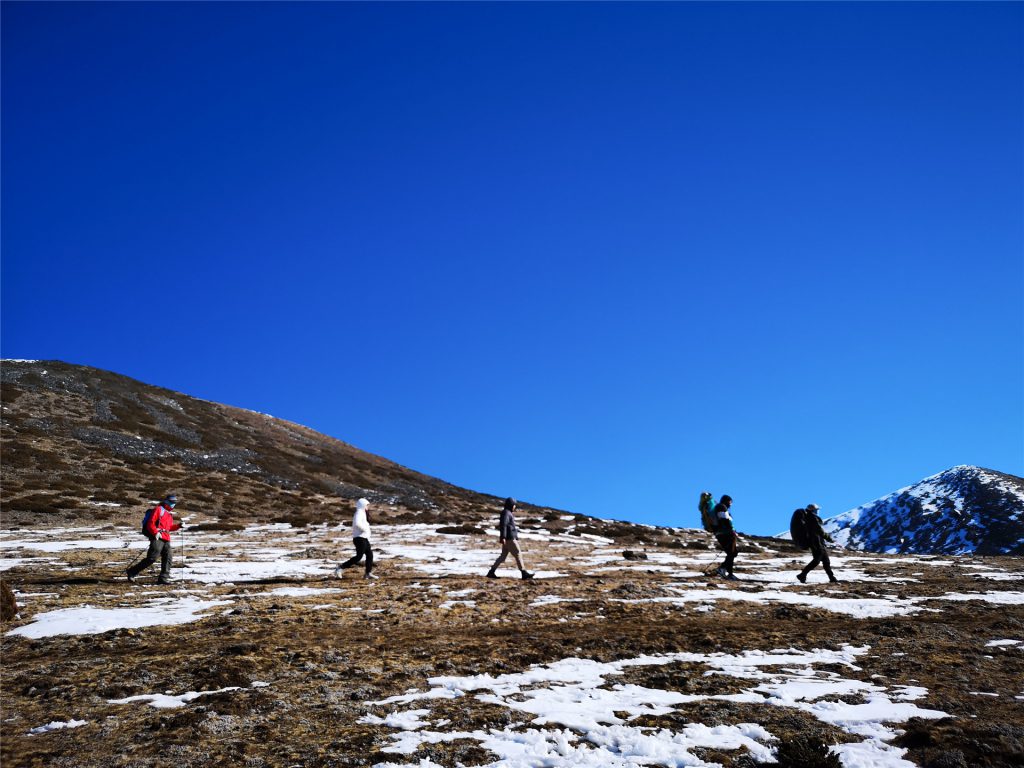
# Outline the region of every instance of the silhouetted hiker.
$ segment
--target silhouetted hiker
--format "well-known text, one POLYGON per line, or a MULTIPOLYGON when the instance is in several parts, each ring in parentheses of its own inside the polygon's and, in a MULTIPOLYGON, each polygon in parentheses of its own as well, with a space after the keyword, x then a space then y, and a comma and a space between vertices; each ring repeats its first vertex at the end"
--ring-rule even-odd
POLYGON ((174 522, 172 511, 178 502, 176 495, 170 493, 147 515, 142 530, 151 542, 144 560, 126 570, 127 579, 132 583, 139 573, 153 564, 159 556, 161 563, 161 571, 157 583, 162 585, 172 581, 170 574, 172 559, 172 550, 170 542, 170 532, 179 530, 183 524, 174 522))
POLYGON ((820 562, 831 583, 839 582, 831 568, 830 561, 826 546, 826 541, 832 541, 831 536, 824 530, 822 522, 818 514, 819 506, 815 504, 811 504, 806 507, 804 519, 810 548, 813 558, 797 576, 799 582, 806 583, 808 575, 820 562))
POLYGON ((499 520, 499 535, 502 548, 501 553, 486 575, 490 578, 497 578, 496 570, 505 560, 508 555, 512 554, 524 580, 534 578, 534 574, 528 572, 524 567, 518 542, 518 532, 514 516, 516 505, 514 498, 506 498, 499 520))
POLYGON ((733 565, 738 549, 738 539, 734 529, 730 509, 732 502, 731 496, 723 495, 713 511, 713 515, 717 521, 716 537, 723 550, 726 554, 726 558, 717 570, 718 575, 730 579, 735 579, 733 572, 733 565))
POLYGON ((352 532, 353 540, 356 550, 356 555, 343 563, 336 568, 334 574, 336 578, 342 578, 342 570, 356 565, 366 556, 364 578, 371 579, 378 579, 376 575, 372 574, 374 560, 370 542, 370 527, 367 516, 368 500, 364 498, 357 499, 352 525, 352 532))

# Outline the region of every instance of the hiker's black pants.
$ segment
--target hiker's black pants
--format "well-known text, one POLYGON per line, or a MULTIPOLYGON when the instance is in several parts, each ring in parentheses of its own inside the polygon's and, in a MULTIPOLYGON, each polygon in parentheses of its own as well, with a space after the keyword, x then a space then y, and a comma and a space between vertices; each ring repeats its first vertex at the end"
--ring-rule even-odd
POLYGON ((144 559, 127 571, 133 577, 152 565, 159 558, 161 562, 161 568, 160 579, 169 579, 172 562, 172 551, 170 543, 157 536, 150 539, 150 546, 144 559))
POLYGON ((802 571, 805 576, 819 564, 822 564, 823 569, 830 579, 834 578, 830 563, 830 559, 826 548, 821 543, 812 544, 811 549, 813 559, 808 563, 802 571))
POLYGON ((717 540, 722 548, 726 553, 726 557, 721 566, 719 566, 727 571, 730 575, 733 571, 733 566, 736 555, 738 551, 738 543, 735 533, 730 532, 716 535, 717 540))
POLYGON ((359 563, 365 555, 366 559, 365 569, 365 573, 369 574, 373 566, 373 553, 368 539, 364 537, 355 537, 353 541, 356 548, 356 555, 341 564, 341 568, 345 569, 353 566, 359 563))

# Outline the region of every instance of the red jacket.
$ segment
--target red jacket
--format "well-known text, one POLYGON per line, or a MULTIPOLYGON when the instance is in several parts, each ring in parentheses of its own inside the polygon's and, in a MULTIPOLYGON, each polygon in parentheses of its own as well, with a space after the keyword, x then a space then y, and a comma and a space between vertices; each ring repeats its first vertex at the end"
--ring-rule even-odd
POLYGON ((175 523, 170 509, 161 504, 156 507, 147 524, 146 529, 148 534, 152 537, 158 536, 165 541, 170 541, 170 532, 181 529, 181 523, 175 523))

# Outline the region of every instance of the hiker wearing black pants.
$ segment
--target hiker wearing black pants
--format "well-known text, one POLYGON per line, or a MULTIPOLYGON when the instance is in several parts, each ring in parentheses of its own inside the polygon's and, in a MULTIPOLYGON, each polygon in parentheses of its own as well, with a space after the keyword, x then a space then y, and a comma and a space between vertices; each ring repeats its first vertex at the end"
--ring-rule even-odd
POLYGON ((489 578, 497 578, 496 570, 505 560, 508 555, 512 554, 524 580, 534 579, 534 574, 526 570, 523 563, 518 542, 518 532, 514 516, 516 505, 515 499, 507 498, 499 519, 499 535, 502 548, 501 553, 486 575, 489 578))
POLYGON ((353 540, 356 550, 355 556, 336 567, 334 574, 336 578, 341 578, 343 570, 357 565, 365 558, 364 579, 378 579, 376 575, 372 574, 372 570, 374 561, 373 554, 370 544, 370 527, 367 516, 368 500, 361 497, 356 503, 356 507, 353 517, 352 530, 353 540))
POLYGON ((813 558, 796 577, 802 583, 806 583, 808 574, 820 563, 828 577, 830 582, 835 583, 839 581, 832 571, 829 557, 826 546, 826 540, 831 541, 831 537, 825 532, 822 522, 818 514, 819 506, 815 504, 811 504, 806 507, 804 518, 810 547, 813 558))
POLYGON ((730 511, 732 500, 730 496, 724 494, 712 512, 717 522, 716 537, 723 550, 726 554, 726 558, 717 570, 718 575, 728 579, 737 579, 733 573, 733 564, 738 551, 738 539, 734 529, 730 511))

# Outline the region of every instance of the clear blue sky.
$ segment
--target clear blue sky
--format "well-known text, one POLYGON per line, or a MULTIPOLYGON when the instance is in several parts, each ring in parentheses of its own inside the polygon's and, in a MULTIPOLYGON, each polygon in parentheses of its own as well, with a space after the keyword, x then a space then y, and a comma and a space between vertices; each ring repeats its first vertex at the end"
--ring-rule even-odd
POLYGON ((72 4, 4 2, 2 11, 2 356, 60 360, 106 368, 186 393, 287 418, 459 485, 604 517, 696 526, 698 492, 731 493, 739 529, 770 534, 785 528, 792 508, 815 501, 831 516, 961 462, 1024 475, 1024 4, 807 4, 72 4))

